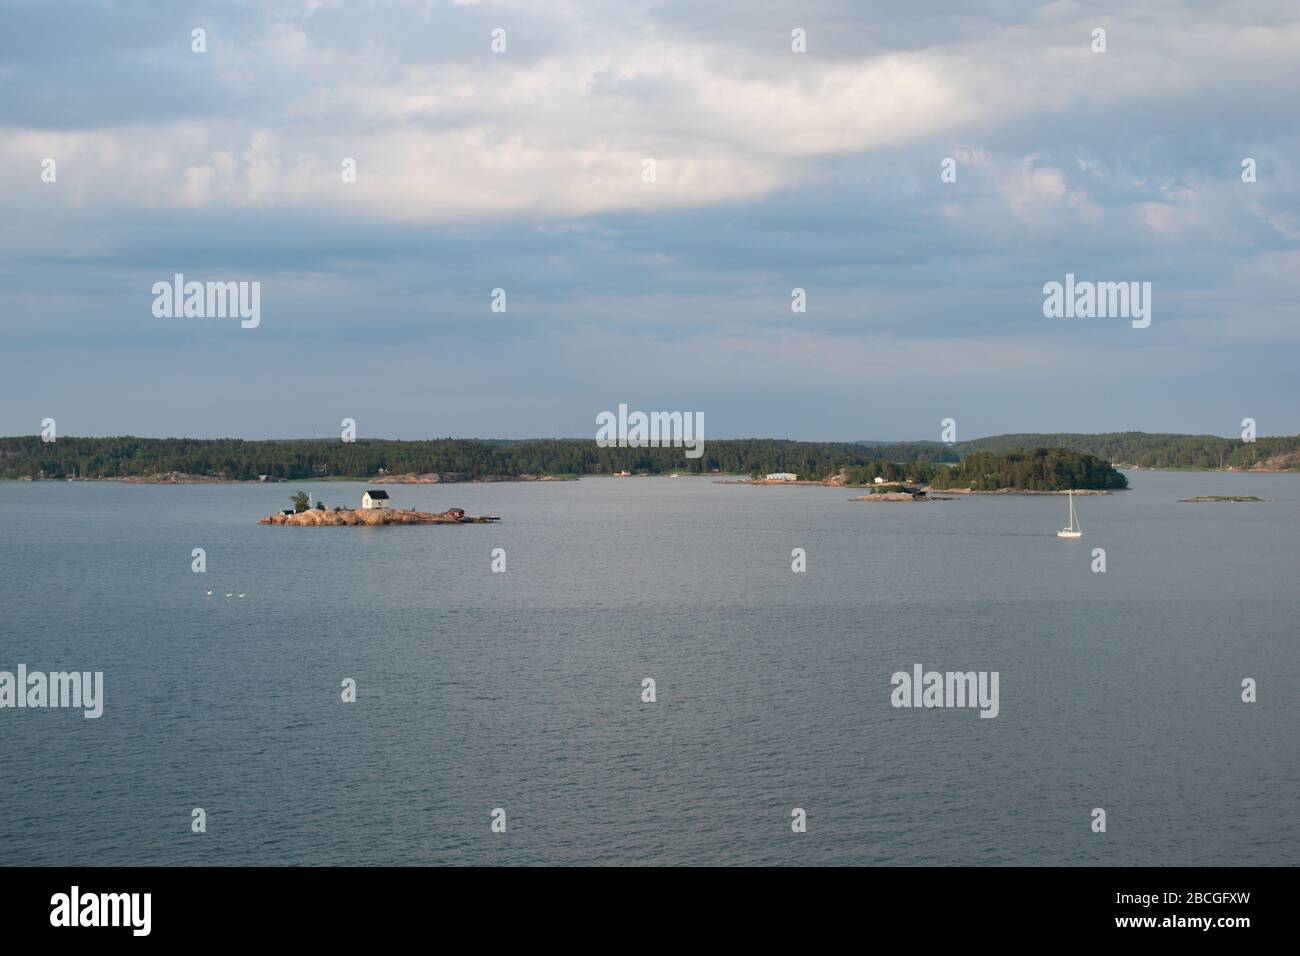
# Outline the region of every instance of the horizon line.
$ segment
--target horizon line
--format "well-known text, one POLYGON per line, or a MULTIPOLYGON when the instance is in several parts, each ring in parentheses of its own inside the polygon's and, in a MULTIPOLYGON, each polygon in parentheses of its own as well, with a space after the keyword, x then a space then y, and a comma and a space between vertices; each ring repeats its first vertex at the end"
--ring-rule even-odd
MULTIPOLYGON (((807 439, 757 435, 726 437, 702 438, 703 441, 780 441, 803 444, 881 444, 885 445, 904 444, 960 445, 992 438, 1027 436, 1099 437, 1105 435, 1132 435, 1191 438, 1210 438, 1228 441, 1245 441, 1239 436, 1225 436, 1212 433, 1176 432, 1150 432, 1138 430, 1089 432, 1000 432, 949 442, 933 439, 912 438, 894 439, 807 439)), ((142 435, 124 433, 97 435, 61 435, 52 442, 77 439, 95 440, 132 439, 155 441, 179 440, 196 441, 232 441, 261 443, 343 440, 326 436, 250 438, 229 435, 210 437, 191 435, 142 435)), ((446 436, 415 438, 398 438, 382 436, 358 437, 349 444, 371 441, 420 443, 444 441, 493 442, 544 442, 549 441, 572 442, 595 441, 595 436, 536 436, 520 438, 468 436, 446 436)), ((38 432, 0 436, 0 442, 43 437, 38 432)), ((1255 440, 1274 438, 1295 438, 1300 440, 1300 435, 1260 435, 1255 440)))

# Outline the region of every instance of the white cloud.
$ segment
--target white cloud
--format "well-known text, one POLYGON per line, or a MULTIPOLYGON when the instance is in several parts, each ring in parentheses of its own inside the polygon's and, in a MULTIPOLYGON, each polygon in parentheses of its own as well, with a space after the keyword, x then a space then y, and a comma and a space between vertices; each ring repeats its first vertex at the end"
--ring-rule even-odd
MULTIPOLYGON (((644 31, 619 32, 616 20, 585 24, 579 42, 539 58, 510 54, 468 60, 398 59, 383 43, 325 44, 313 35, 313 20, 268 17, 250 43, 214 31, 212 83, 266 100, 257 117, 144 124, 57 137, 19 130, 0 144, 0 161, 28 162, 41 149, 76 154, 82 142, 97 161, 81 171, 79 199, 189 207, 301 205, 346 209, 350 215, 434 221, 480 218, 581 216, 603 211, 698 205, 757 198, 817 174, 812 159, 1000 128, 1076 107, 1129 109, 1193 95, 1195 91, 1266 90, 1270 72, 1300 56, 1300 26, 1292 22, 1269 27, 1194 23, 1180 28, 1136 20, 1110 24, 1112 52, 1098 56, 1087 49, 1092 15, 1073 3, 1055 3, 1027 25, 1008 26, 971 41, 851 59, 792 54, 778 42, 767 50, 644 31), (337 166, 343 156, 356 156, 361 173, 354 189, 341 184, 337 166), (659 182, 642 184, 639 163, 647 156, 659 161, 659 182)), ((998 186, 1014 216, 1031 223, 1065 206, 1086 222, 1100 221, 1101 206, 1054 167, 1030 164, 1003 176, 998 186)), ((529 6, 529 16, 552 16, 558 29, 575 12, 529 6)), ((961 148, 962 163, 988 164, 982 149, 961 148)), ((1159 213, 1151 213, 1151 228, 1165 228, 1159 213)))

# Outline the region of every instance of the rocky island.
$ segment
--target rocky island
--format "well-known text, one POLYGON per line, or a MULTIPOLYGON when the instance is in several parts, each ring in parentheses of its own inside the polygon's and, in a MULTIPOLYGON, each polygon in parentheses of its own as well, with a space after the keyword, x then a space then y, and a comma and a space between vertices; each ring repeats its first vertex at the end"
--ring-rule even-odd
POLYGON ((876 490, 868 494, 854 497, 848 500, 855 501, 884 501, 919 502, 955 500, 946 496, 929 495, 928 490, 918 489, 903 489, 882 491, 876 490))
POLYGON ((319 501, 314 508, 304 491, 290 497, 294 507, 260 519, 260 524, 299 526, 358 526, 489 523, 499 521, 499 517, 468 515, 461 508, 451 508, 444 512, 430 512, 389 507, 390 498, 386 490, 370 489, 363 494, 361 507, 355 509, 329 508, 319 501))
POLYGON ((1179 500, 1184 503, 1229 502, 1254 502, 1274 500, 1276 499, 1266 499, 1255 496, 1232 496, 1213 495, 1209 496, 1196 496, 1179 500))
POLYGON ((488 523, 499 521, 499 517, 468 515, 461 509, 454 508, 442 513, 417 511, 408 509, 385 509, 329 510, 311 509, 301 512, 282 513, 261 518, 259 524, 302 526, 355 526, 488 523))
POLYGON ((882 501, 921 502, 947 500, 953 500, 949 498, 929 496, 923 492, 914 493, 902 492, 886 492, 888 493, 871 494, 854 497, 848 500, 855 501, 882 501))

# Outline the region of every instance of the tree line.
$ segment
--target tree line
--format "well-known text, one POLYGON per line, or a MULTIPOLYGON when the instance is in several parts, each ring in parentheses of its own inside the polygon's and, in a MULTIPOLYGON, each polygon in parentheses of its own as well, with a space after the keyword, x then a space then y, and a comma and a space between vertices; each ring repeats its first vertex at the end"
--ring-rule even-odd
POLYGON ((975 452, 967 456, 956 466, 939 466, 930 483, 935 488, 970 488, 975 490, 990 491, 1006 488, 1043 491, 1057 491, 1071 489, 1117 490, 1127 488, 1127 478, 1107 462, 1089 454, 1084 454, 1060 448, 1041 448, 1018 450, 1002 454, 975 452))
POLYGON ((871 485, 878 477, 885 482, 899 482, 909 485, 928 485, 936 489, 970 488, 976 490, 991 491, 1003 488, 1050 491, 1073 489, 1122 489, 1127 487, 1127 479, 1107 462, 1096 457, 1059 448, 1037 448, 1029 450, 1018 449, 1004 454, 974 452, 955 464, 931 461, 898 462, 890 460, 880 460, 847 468, 845 474, 850 484, 871 485))
POLYGON ((875 451, 857 443, 815 443, 765 439, 706 440, 702 458, 687 459, 683 448, 601 448, 591 439, 559 439, 512 441, 441 439, 425 441, 367 440, 345 443, 337 439, 270 441, 64 437, 46 444, 38 437, 0 438, 0 477, 91 478, 141 477, 172 472, 230 480, 255 480, 262 476, 290 480, 330 478, 369 478, 380 474, 435 473, 455 479, 533 475, 606 475, 618 473, 751 474, 784 471, 815 479, 826 478, 848 465, 865 463, 877 457, 875 451))
POLYGON ((949 445, 937 442, 874 446, 888 457, 898 460, 920 460, 955 461, 980 451, 1002 454, 1019 449, 1044 447, 1059 448, 1095 456, 1118 466, 1139 466, 1146 468, 1218 469, 1223 468, 1247 469, 1274 456, 1300 453, 1300 436, 1259 437, 1253 442, 1210 435, 1195 435, 1123 432, 1098 434, 1044 433, 997 435, 949 445), (926 453, 920 454, 917 446, 923 447, 926 453), (946 450, 952 457, 942 457, 946 450))
MULTIPOLYGON (((1212 436, 1127 434, 1034 434, 994 436, 950 445, 939 442, 801 442, 773 439, 707 440, 702 458, 687 459, 682 448, 601 448, 591 439, 485 440, 448 438, 422 441, 363 439, 348 443, 335 439, 249 441, 234 439, 139 438, 130 436, 99 438, 64 437, 46 444, 38 436, 0 437, 0 478, 107 478, 140 477, 172 472, 230 480, 254 480, 264 475, 279 479, 370 478, 381 473, 435 473, 454 479, 532 475, 666 474, 761 474, 789 471, 804 479, 822 480, 845 469, 852 483, 869 484, 878 476, 886 480, 934 484, 971 475, 969 460, 978 453, 1006 456, 1029 449, 1052 449, 1115 464, 1159 468, 1247 468, 1270 457, 1300 452, 1300 437, 1261 437, 1252 443, 1212 436)), ((1071 475, 1083 466, 1071 462, 1071 475)), ((1004 474, 1000 465, 989 474, 1004 474)), ((1075 477, 1088 478, 1086 468, 1075 477)))

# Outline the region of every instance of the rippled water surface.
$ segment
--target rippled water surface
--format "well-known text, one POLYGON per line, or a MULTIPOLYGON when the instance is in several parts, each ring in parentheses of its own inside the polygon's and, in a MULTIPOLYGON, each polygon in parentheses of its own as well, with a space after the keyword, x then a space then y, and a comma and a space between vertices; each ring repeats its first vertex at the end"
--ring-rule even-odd
MULTIPOLYGON (((1293 864, 1300 861, 1300 651, 1297 630, 1300 476, 1133 472, 1128 493, 1078 499, 1083 540, 1055 539, 1066 511, 1063 498, 983 496, 923 504, 850 502, 853 492, 816 487, 745 487, 692 478, 594 479, 563 483, 390 486, 396 504, 502 515, 499 526, 296 528, 258 526, 298 486, 147 486, 112 483, 0 483, 0 669, 104 671, 106 706, 98 721, 72 711, 0 709, 0 864, 656 863, 661 864, 1293 864), (1000 672, 1000 715, 890 707, 890 675, 913 667, 1000 672), (1251 494, 1280 500, 1248 504, 1183 504, 1194 494, 1251 494), (791 808, 807 809, 808 833, 790 832, 791 808), (1108 832, 1090 833, 1091 808, 1107 809, 1108 832), (1242 678, 1258 680, 1258 704, 1241 703, 1242 678), (193 807, 207 810, 208 833, 189 832, 193 807), (494 807, 506 808, 509 833, 490 832, 494 807), (208 573, 190 572, 194 547, 207 549, 208 573), (794 547, 807 549, 807 574, 790 572, 794 547), (642 678, 657 681, 657 703, 640 702, 642 678), (506 549, 507 573, 491 573, 491 550, 506 549), (359 701, 342 703, 340 682, 355 678, 359 701), (1106 549, 1107 573, 1089 570, 1096 547, 1106 549)), ((304 484, 314 499, 356 505, 363 484, 304 484)))

